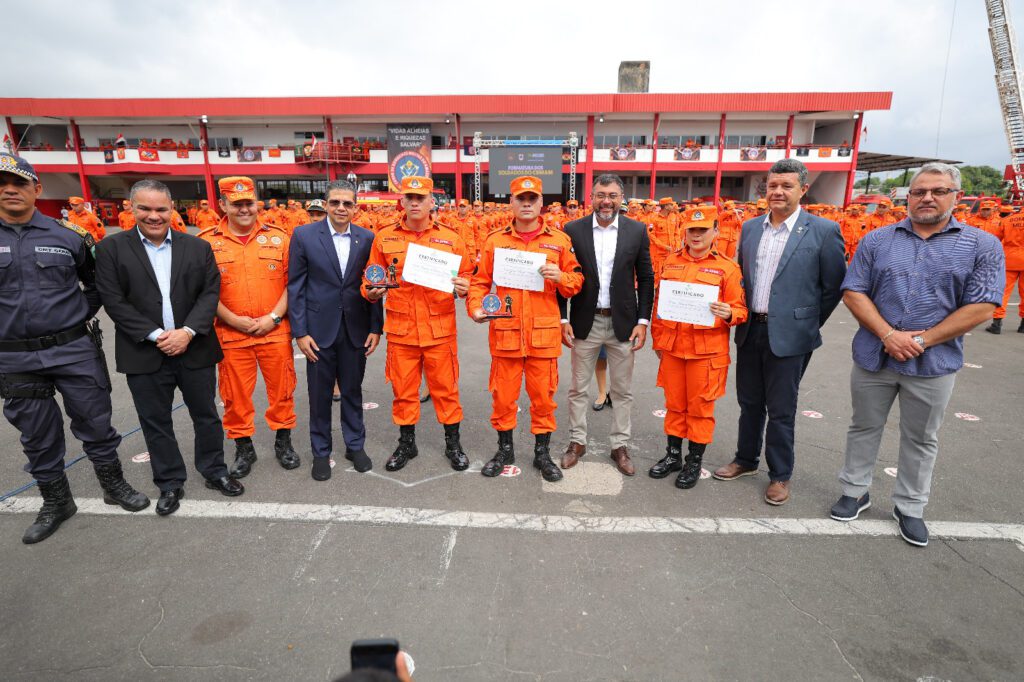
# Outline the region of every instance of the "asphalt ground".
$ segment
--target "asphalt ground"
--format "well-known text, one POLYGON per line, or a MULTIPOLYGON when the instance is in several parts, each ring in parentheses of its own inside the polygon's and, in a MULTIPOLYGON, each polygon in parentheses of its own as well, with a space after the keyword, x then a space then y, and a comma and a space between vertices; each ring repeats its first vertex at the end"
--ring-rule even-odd
MULTIPOLYGON (((443 432, 428 401, 418 431, 419 457, 393 475, 383 466, 398 437, 390 418, 391 388, 383 382, 383 347, 370 360, 363 385, 372 473, 356 474, 341 456, 328 483, 310 479, 305 361, 299 358, 295 440, 304 466, 284 472, 273 458, 273 435, 260 420, 254 440, 260 457, 241 497, 230 500, 204 488, 193 470, 179 514, 160 519, 151 508, 133 515, 103 505, 89 462, 81 460, 68 471, 81 510, 52 537, 33 547, 19 542, 39 499, 34 487, 1 503, 0 680, 330 680, 346 672, 352 639, 393 635, 416 660, 416 680, 1018 680, 1024 678, 1024 567, 1021 474, 1024 334, 1015 334, 1018 307, 1014 304, 1001 337, 975 330, 966 340, 966 361, 947 411, 927 516, 934 538, 925 550, 909 546, 897 536, 889 499, 894 479, 883 470, 896 466, 898 407, 893 409, 871 491, 874 505, 852 526, 830 521, 849 418, 850 342, 857 325, 842 305, 830 320, 803 382, 797 424, 797 464, 790 503, 777 509, 762 502, 767 472, 732 482, 704 480, 687 492, 645 475, 664 450, 662 391, 655 386, 656 359, 648 344, 637 359, 633 421, 634 479, 619 475, 608 458, 610 413, 590 413, 588 455, 557 484, 543 483, 532 464, 526 395, 515 434, 520 475, 486 480, 476 472, 493 453, 497 437, 489 424, 487 329, 459 315, 463 442, 474 464, 468 472, 452 473, 443 454, 443 432)), ((717 435, 704 460, 708 471, 732 459, 738 413, 731 370, 729 391, 717 404, 717 435)), ((0 495, 30 482, 15 429, 0 424, 0 495)), ((130 459, 146 450, 141 432, 126 435, 120 451, 129 481, 156 500, 148 465, 130 459)), ((123 376, 114 375, 115 427, 129 434, 139 424, 123 376)), ((570 375, 568 352, 560 361, 559 425, 551 444, 556 459, 567 442, 565 395, 570 375)), ((185 408, 175 411, 176 433, 189 461, 192 431, 185 408)), ((109 361, 113 365, 113 326, 104 318, 109 361)), ((262 382, 257 387, 257 419, 266 405, 262 382)), ((69 431, 69 462, 82 451, 69 431)))

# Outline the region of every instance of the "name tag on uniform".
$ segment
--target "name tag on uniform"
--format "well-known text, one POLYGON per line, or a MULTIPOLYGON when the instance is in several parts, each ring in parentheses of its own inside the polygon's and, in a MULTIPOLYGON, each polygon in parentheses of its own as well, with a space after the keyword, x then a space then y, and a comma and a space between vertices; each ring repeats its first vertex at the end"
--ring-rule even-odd
POLYGON ((10 253, 11 251, 11 247, 7 246, 0 246, 0 253, 10 253))
POLYGON ((35 246, 35 253, 44 253, 62 255, 72 257, 72 253, 67 249, 61 247, 57 247, 35 246))

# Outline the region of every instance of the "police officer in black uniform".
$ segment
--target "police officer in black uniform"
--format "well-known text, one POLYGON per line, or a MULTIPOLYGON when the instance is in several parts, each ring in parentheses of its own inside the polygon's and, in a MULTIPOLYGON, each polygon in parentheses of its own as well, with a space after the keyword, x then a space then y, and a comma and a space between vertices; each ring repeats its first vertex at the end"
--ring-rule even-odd
POLYGON ((32 166, 24 158, 0 152, 0 390, 5 418, 21 432, 21 442, 29 463, 24 467, 36 480, 44 501, 37 517, 21 539, 28 545, 45 539, 77 511, 64 470, 65 444, 62 414, 54 396, 59 391, 70 419, 72 433, 83 442, 86 455, 92 461, 107 503, 135 512, 148 507, 149 499, 126 483, 116 450, 122 439, 112 425, 111 385, 101 347, 98 322, 88 323, 102 305, 94 283, 93 239, 86 230, 45 216, 34 209, 42 187, 32 166))

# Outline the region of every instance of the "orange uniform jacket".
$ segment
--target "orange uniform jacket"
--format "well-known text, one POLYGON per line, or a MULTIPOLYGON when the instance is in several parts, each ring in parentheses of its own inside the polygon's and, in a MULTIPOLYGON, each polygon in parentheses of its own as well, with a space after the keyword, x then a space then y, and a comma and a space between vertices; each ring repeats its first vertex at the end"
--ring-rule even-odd
POLYGON ((121 210, 118 215, 118 221, 122 230, 129 230, 135 226, 135 219, 132 211, 128 210, 121 210))
POLYGON ((1003 219, 1001 224, 1002 232, 1002 240, 1006 261, 1006 271, 1024 271, 1024 213, 1017 213, 1003 219))
POLYGON ((719 215, 719 234, 716 241, 721 245, 718 248, 719 252, 730 258, 734 258, 742 226, 742 219, 737 211, 733 210, 722 210, 719 215))
POLYGON ((723 368, 729 365, 729 327, 744 323, 748 317, 740 267, 732 260, 714 251, 696 261, 684 247, 667 256, 657 279, 715 286, 719 287, 719 300, 729 304, 733 310, 733 317, 728 323, 716 317, 714 325, 709 327, 665 320, 655 314, 651 326, 654 349, 685 359, 710 358, 724 358, 723 368))
MULTIPOLYGON (((198 236, 210 244, 221 275, 220 302, 236 315, 258 318, 267 314, 276 305, 287 286, 289 243, 289 237, 282 229, 259 223, 245 244, 228 230, 226 217, 216 226, 203 231, 198 236)), ((219 340, 223 348, 244 347, 290 339, 290 327, 286 316, 284 320, 263 337, 252 336, 236 330, 216 317, 214 324, 219 340)))
POLYGON ((200 231, 216 226, 220 223, 221 219, 217 212, 212 209, 208 208, 199 210, 195 213, 194 219, 194 223, 200 231))
POLYGON ((1001 227, 1001 222, 1000 218, 994 215, 986 219, 977 214, 967 216, 966 223, 990 233, 1002 241, 1003 235, 1003 231, 1001 227))
MULTIPOLYGON (((384 301, 384 331, 390 344, 401 344, 422 347, 428 347, 450 342, 456 335, 455 304, 452 294, 401 281, 408 245, 414 243, 425 247, 462 255, 459 277, 469 278, 473 267, 462 240, 456 232, 436 222, 421 232, 409 230, 403 220, 380 229, 373 241, 366 266, 378 265, 386 269, 394 264, 400 287, 388 291, 384 301)), ((367 298, 367 283, 363 280, 362 295, 367 298)))
POLYGON ((106 231, 100 219, 94 214, 88 210, 84 210, 80 213, 70 211, 68 217, 68 221, 88 231, 92 236, 96 243, 106 236, 106 231))
POLYGON ((176 211, 172 211, 171 226, 172 229, 179 232, 186 232, 187 230, 185 223, 180 214, 176 211))
POLYGON ((891 212, 889 212, 884 215, 879 216, 877 213, 873 213, 866 217, 865 222, 866 220, 867 231, 871 231, 897 222, 891 212))
POLYGON ((573 251, 570 238, 563 232, 546 226, 528 244, 518 237, 511 224, 491 233, 485 242, 476 272, 473 276, 467 300, 467 309, 470 314, 482 309, 482 298, 491 291, 493 280, 494 249, 500 248, 546 254, 547 262, 557 265, 562 272, 561 280, 557 284, 545 279, 544 291, 530 291, 499 287, 496 292, 504 304, 505 295, 511 296, 513 317, 490 322, 489 339, 491 355, 498 357, 531 357, 558 358, 561 353, 561 317, 555 292, 567 299, 580 292, 583 282, 582 269, 573 251))

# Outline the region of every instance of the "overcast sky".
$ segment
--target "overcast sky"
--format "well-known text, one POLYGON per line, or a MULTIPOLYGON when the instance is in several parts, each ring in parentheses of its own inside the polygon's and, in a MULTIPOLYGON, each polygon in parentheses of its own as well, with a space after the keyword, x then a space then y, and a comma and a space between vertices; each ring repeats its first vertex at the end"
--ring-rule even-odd
MULTIPOLYGON (((386 94, 613 93, 621 60, 651 60, 651 92, 893 91, 892 110, 866 113, 862 150, 900 154, 929 155, 1001 168, 1008 162, 1007 144, 1000 114, 983 0, 898 0, 870 3, 828 0, 680 2, 520 0, 516 3, 382 0, 203 1, 39 0, 5 5, 3 97, 328 96, 386 94)), ((1011 18, 1024 23, 1024 0, 1011 0, 1011 18)))

